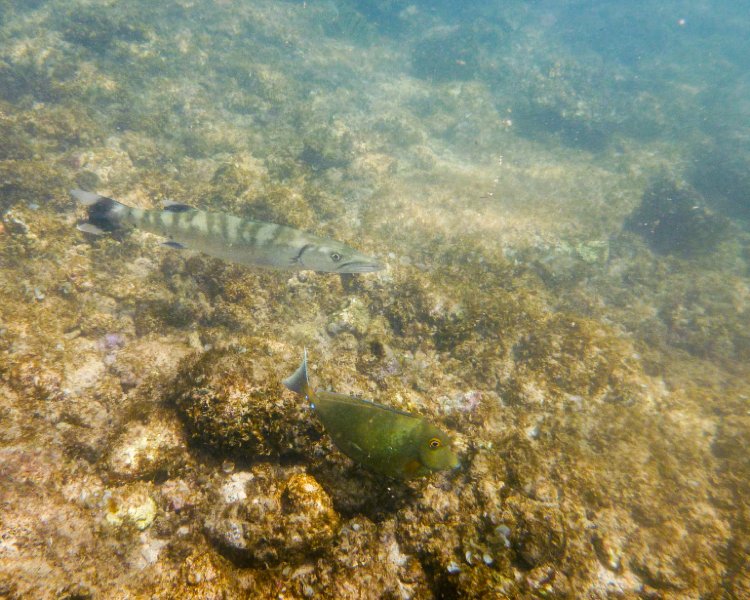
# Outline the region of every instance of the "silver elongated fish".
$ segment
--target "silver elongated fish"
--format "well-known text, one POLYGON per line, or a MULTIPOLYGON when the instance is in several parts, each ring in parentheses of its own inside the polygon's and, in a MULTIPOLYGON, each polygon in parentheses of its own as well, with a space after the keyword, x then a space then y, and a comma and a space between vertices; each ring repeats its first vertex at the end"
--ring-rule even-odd
POLYGON ((308 270, 341 273, 361 273, 381 270, 383 266, 375 259, 338 242, 285 226, 246 219, 224 213, 206 212, 184 204, 166 202, 163 210, 150 210, 131 207, 101 195, 77 189, 70 192, 88 210, 88 221, 78 226, 81 231, 98 235, 124 228, 134 227, 169 239, 166 245, 176 248, 189 248, 231 262, 266 268, 284 270, 308 270))

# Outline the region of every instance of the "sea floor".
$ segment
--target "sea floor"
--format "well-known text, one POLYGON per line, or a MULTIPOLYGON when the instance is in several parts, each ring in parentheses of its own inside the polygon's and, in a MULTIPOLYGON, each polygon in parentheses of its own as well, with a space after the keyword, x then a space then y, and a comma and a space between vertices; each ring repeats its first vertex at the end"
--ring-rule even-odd
POLYGON ((0 598, 750 598, 750 376, 750 198, 747 76, 741 76, 745 45, 715 33, 724 13, 695 10, 705 28, 693 33, 666 4, 654 31, 608 3, 577 21, 568 10, 516 1, 454 17, 442 3, 228 1, 96 2, 0 2, 0 598), (78 186, 148 209, 166 199, 309 230, 378 256, 388 265, 382 272, 353 276, 256 270, 161 246, 159 238, 142 232, 92 238, 75 229, 84 214, 67 191, 78 186), (407 482, 380 477, 339 454, 310 409, 280 384, 296 368, 306 346, 316 384, 423 415, 451 433, 463 467, 407 482), (571 34, 573 23, 589 32, 608 20, 637 28, 643 37, 636 50, 616 36, 571 34), (695 42, 710 50, 700 65, 689 60, 695 42))

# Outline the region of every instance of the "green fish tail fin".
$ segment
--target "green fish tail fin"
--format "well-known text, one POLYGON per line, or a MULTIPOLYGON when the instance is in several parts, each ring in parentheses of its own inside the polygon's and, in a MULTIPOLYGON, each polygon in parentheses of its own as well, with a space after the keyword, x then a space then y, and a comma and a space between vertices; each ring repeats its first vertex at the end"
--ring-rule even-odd
POLYGON ((307 368, 307 358, 306 347, 303 356, 303 361, 296 371, 290 376, 281 382, 291 391, 309 398, 309 384, 307 368))

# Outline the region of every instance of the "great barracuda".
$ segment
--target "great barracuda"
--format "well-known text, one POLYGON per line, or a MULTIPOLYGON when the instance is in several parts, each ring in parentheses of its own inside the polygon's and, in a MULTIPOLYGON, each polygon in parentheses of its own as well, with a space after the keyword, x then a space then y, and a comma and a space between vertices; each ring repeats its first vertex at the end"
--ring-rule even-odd
POLYGON ((169 239, 164 244, 176 248, 189 248, 227 261, 253 266, 284 270, 308 270, 341 273, 360 273, 377 271, 384 268, 378 261, 339 242, 281 225, 244 219, 224 213, 206 212, 184 204, 166 202, 163 210, 148 210, 131 207, 104 196, 81 190, 72 190, 71 194, 88 209, 88 222, 77 226, 80 230, 97 235, 123 228, 134 227, 169 239))

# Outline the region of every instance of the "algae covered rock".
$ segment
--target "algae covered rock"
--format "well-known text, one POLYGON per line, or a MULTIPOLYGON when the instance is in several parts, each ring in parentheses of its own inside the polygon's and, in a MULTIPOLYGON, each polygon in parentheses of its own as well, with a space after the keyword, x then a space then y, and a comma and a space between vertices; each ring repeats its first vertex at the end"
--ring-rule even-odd
POLYGON ((268 465, 257 465, 247 472, 234 473, 221 482, 214 492, 211 504, 214 508, 206 519, 205 528, 210 538, 234 560, 242 564, 264 565, 303 560, 325 549, 332 541, 339 527, 339 517, 329 496, 315 479, 298 468, 285 469, 268 465))
POLYGON ((309 589, 303 586, 303 593, 320 594, 327 597, 372 599, 391 598, 431 598, 428 579, 420 562, 415 555, 406 553, 398 539, 394 520, 388 520, 378 525, 363 517, 357 517, 343 524, 330 554, 319 560, 314 580, 308 584, 309 589))
POLYGON ((159 414, 145 423, 135 422, 128 424, 123 432, 116 440, 109 455, 108 464, 110 473, 115 477, 124 480, 155 477, 167 474, 179 465, 186 446, 181 425, 175 415, 159 414))
POLYGON ((62 27, 62 33, 65 40, 71 43, 76 44, 96 52, 102 52, 106 50, 116 41, 120 40, 130 42, 143 42, 146 38, 146 30, 140 25, 131 23, 122 18, 114 18, 104 13, 100 10, 90 9, 83 9, 79 8, 69 13, 66 17, 62 27))
POLYGON ((188 600, 223 600, 227 598, 239 597, 240 593, 238 584, 229 576, 226 560, 208 551, 197 550, 186 558, 180 570, 180 574, 184 584, 179 590, 179 597, 188 600))
POLYGON ((629 217, 625 224, 625 228, 641 235, 655 252, 662 254, 671 254, 687 258, 709 253, 715 249, 729 228, 729 222, 725 217, 715 214, 706 207, 705 201, 698 192, 687 187, 681 187, 663 176, 653 181, 644 193, 640 205, 629 217))
POLYGON ((258 338, 248 338, 229 348, 217 348, 185 360, 177 376, 172 396, 185 420, 192 440, 210 447, 234 453, 241 453, 244 457, 259 456, 274 457, 310 454, 320 434, 306 404, 284 390, 280 380, 289 375, 285 371, 287 353, 285 348, 258 338))
POLYGON ((556 507, 521 496, 511 496, 506 501, 505 522, 510 524, 510 540, 522 559, 529 565, 536 567, 543 564, 559 561, 565 550, 565 541, 564 520, 562 515, 556 507))
POLYGON ((479 46, 471 28, 461 27, 449 29, 441 29, 433 32, 427 37, 416 44, 412 54, 412 72, 416 77, 436 81, 470 80, 476 76, 479 69, 479 46))

